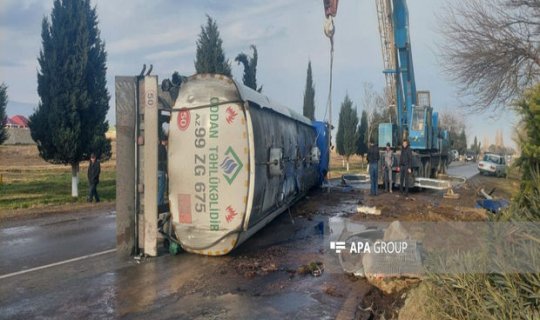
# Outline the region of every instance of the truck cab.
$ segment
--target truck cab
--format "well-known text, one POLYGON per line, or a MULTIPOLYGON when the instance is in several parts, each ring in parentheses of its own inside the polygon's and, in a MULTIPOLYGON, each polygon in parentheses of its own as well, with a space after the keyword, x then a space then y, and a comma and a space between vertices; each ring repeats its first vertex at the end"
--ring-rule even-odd
POLYGON ((417 91, 417 105, 413 107, 409 125, 409 138, 412 150, 429 150, 433 149, 433 141, 438 138, 438 133, 434 129, 433 125, 437 120, 434 121, 434 117, 438 119, 437 113, 434 114, 431 106, 430 95, 430 91, 417 91))

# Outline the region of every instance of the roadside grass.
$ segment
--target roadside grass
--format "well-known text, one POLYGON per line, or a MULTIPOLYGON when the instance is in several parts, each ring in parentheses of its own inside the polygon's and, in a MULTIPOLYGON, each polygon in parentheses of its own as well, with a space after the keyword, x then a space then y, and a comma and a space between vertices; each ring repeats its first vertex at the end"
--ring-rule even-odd
POLYGON ((343 159, 343 157, 333 152, 332 151, 329 173, 329 177, 332 178, 340 177, 344 174, 356 174, 367 173, 367 163, 360 157, 356 155, 351 156, 349 160, 349 171, 347 171, 346 164, 343 159))
MULTIPOLYGON (((86 203, 88 188, 86 175, 88 166, 88 162, 81 162, 79 176, 79 198, 71 198, 71 167, 63 165, 53 165, 41 159, 35 145, 0 145, 0 220, 15 217, 68 210, 93 209, 96 205, 86 203)), ((101 199, 104 203, 98 207, 109 206, 114 202, 116 185, 115 178, 115 141, 111 141, 113 153, 111 159, 101 164, 102 169, 98 191, 101 199)))
MULTIPOLYGON (((8 168, 0 169, 0 174, 2 177, 2 182, 0 185, 0 211, 44 207, 71 204, 85 203, 88 190, 88 181, 86 175, 87 166, 81 166, 79 174, 79 197, 75 198, 71 197, 71 168, 67 166, 57 166, 49 165, 36 167, 32 166, 17 168, 8 168)), ((102 201, 114 201, 116 189, 115 174, 114 166, 102 166, 102 172, 100 176, 100 182, 98 186, 98 193, 102 201)))
MULTIPOLYGON (((426 284, 428 289, 423 302, 424 310, 427 319, 540 319, 540 274, 537 270, 540 259, 540 252, 537 248, 540 243, 538 220, 540 213, 540 174, 534 171, 530 178, 532 189, 524 191, 529 202, 525 204, 515 201, 497 215, 491 216, 490 221, 494 223, 484 240, 490 253, 483 257, 476 253, 472 255, 465 252, 460 252, 437 261, 438 264, 446 267, 455 265, 459 267, 477 265, 485 265, 490 270, 501 270, 487 273, 464 272, 456 273, 429 273, 426 284), (497 226, 501 221, 512 228, 497 226)), ((518 172, 513 172, 507 176, 515 177, 518 172)), ((411 302, 417 305, 422 301, 411 302)))
POLYGON ((520 168, 514 165, 510 165, 507 169, 507 178, 516 180, 520 180, 521 178, 521 172, 520 168))

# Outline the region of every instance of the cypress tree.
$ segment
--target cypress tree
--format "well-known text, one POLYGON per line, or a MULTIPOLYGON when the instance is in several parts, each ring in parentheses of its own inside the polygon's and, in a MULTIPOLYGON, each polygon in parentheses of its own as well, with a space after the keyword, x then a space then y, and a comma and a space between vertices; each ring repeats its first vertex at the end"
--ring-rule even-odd
POLYGON ((475 154, 477 157, 480 153, 481 147, 481 143, 479 143, 477 138, 475 135, 473 144, 471 145, 471 149, 475 154))
POLYGON ((231 68, 225 56, 222 46, 222 42, 216 21, 207 15, 207 22, 206 26, 201 26, 201 32, 196 44, 197 45, 195 67, 197 73, 209 73, 222 74, 231 77, 231 68))
POLYGON ((465 154, 465 153, 467 150, 467 140, 466 136, 465 131, 463 128, 459 136, 459 146, 458 150, 460 154, 465 154))
POLYGON ((338 131, 336 137, 337 152, 341 155, 344 156, 347 163, 347 172, 349 169, 349 158, 358 150, 358 117, 356 108, 353 109, 351 100, 347 94, 341 106, 339 117, 338 131))
POLYGON ((38 72, 38 91, 40 102, 36 111, 30 117, 30 126, 32 138, 36 141, 40 156, 49 163, 72 165, 72 196, 78 197, 78 174, 80 161, 89 159, 91 152, 103 160, 109 159, 111 154, 111 145, 105 134, 108 129, 108 123, 105 119, 109 106, 110 97, 106 85, 106 57, 105 46, 100 37, 96 9, 91 7, 89 0, 55 0, 50 19, 44 18, 42 24, 42 47, 38 59, 40 68, 38 72))
POLYGON ((361 156, 363 158, 364 156, 368 151, 367 139, 368 135, 368 116, 367 111, 363 110, 361 115, 360 124, 358 130, 358 143, 357 154, 361 156))
POLYGON ((258 59, 258 54, 256 46, 252 45, 249 47, 253 50, 253 54, 250 58, 244 53, 238 54, 235 60, 244 67, 243 80, 244 85, 260 92, 262 91, 262 86, 257 90, 256 71, 258 59))
POLYGON ((0 145, 4 143, 7 140, 8 136, 7 130, 4 126, 4 122, 7 120, 6 109, 8 97, 7 94, 7 87, 4 82, 0 86, 0 145))
POLYGON ((303 111, 303 115, 311 120, 315 120, 315 91, 313 82, 312 73, 311 61, 309 61, 308 64, 306 82, 304 97, 303 111))
POLYGON ((343 110, 341 107, 338 122, 338 126, 336 136, 336 150, 339 155, 343 155, 345 154, 344 143, 344 127, 343 122, 344 120, 342 116, 343 110))

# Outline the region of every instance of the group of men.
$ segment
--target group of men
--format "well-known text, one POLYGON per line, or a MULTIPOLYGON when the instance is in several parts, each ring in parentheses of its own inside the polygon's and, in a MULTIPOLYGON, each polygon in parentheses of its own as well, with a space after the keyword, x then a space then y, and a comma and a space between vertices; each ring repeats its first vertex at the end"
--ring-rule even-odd
MULTIPOLYGON (((406 196, 408 196, 409 188, 409 177, 412 173, 413 158, 411 149, 410 149, 408 140, 404 138, 402 145, 401 154, 399 158, 400 186, 400 192, 406 196)), ((370 195, 375 196, 377 195, 378 187, 378 175, 379 169, 380 153, 378 148, 373 141, 370 141, 370 145, 367 156, 367 160, 369 165, 369 171, 371 186, 370 191, 370 195)), ((386 148, 383 154, 383 166, 385 191, 392 193, 392 170, 395 158, 395 154, 391 147, 390 143, 387 143, 386 148)))

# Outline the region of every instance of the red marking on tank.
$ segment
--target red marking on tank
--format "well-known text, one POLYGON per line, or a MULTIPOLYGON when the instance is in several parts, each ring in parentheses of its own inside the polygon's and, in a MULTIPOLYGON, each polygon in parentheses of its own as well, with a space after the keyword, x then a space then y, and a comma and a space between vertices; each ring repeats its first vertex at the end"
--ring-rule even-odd
POLYGON ((230 125, 233 122, 237 115, 237 113, 230 105, 226 110, 227 116, 226 115, 226 120, 230 125))
POLYGON ((229 205, 226 209, 227 212, 226 219, 227 222, 230 223, 238 213, 230 206, 229 205))
POLYGON ((177 121, 178 126, 181 131, 184 131, 189 127, 190 123, 190 111, 185 108, 184 108, 180 110, 178 114, 177 121))
POLYGON ((192 223, 191 202, 191 195, 189 194, 178 194, 178 206, 179 222, 183 224, 190 224, 192 223))

